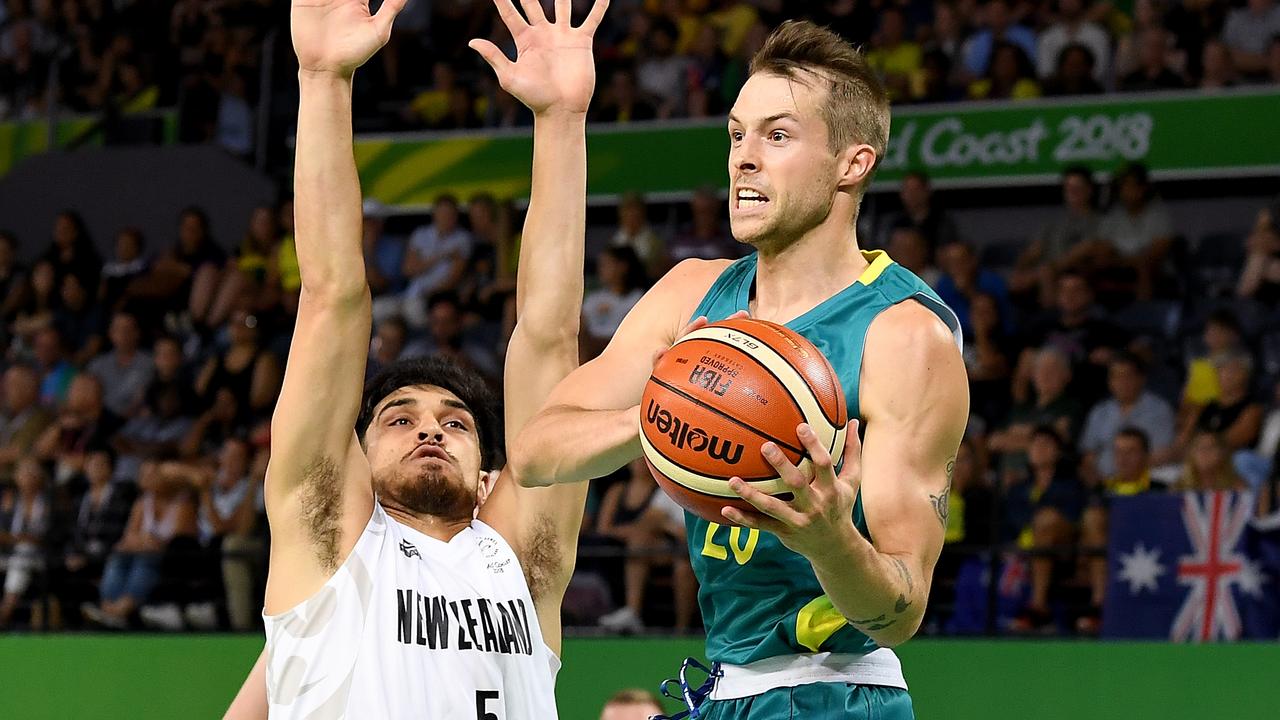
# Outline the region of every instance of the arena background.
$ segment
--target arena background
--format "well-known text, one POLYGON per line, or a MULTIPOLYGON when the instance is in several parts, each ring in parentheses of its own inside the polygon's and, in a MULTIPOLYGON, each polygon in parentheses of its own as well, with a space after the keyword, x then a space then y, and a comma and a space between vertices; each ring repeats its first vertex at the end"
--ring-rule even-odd
MULTIPOLYGON (((1110 57, 1094 83, 1045 58, 1023 57, 1014 79, 962 72, 975 39, 991 39, 995 4, 1012 12, 1011 44, 1038 51, 1066 22, 1059 1, 616 1, 599 41, 600 77, 589 133, 588 281, 592 291, 608 290, 600 254, 649 233, 674 247, 703 240, 724 248, 724 222, 702 238, 697 230, 699 198, 711 198, 723 222, 725 182, 724 114, 754 43, 782 19, 803 14, 835 28, 876 55, 878 66, 896 83, 892 140, 858 222, 863 246, 892 248, 911 229, 927 245, 918 267, 969 301, 1009 294, 996 311, 1007 327, 969 348, 994 347, 1007 363, 1001 375, 970 353, 971 386, 986 405, 975 405, 968 442, 977 456, 959 537, 950 538, 922 634, 899 649, 919 717, 951 720, 1275 717, 1280 707, 1280 6, 1264 1, 1082 1, 1082 10, 1110 57), (1107 350, 1136 352, 1147 372, 1147 388, 1178 412, 1173 449, 1148 492, 1120 500, 1104 546, 1032 539, 1012 507, 1027 479, 1003 433, 1019 425, 1029 434, 1028 406, 1014 398, 1022 352, 1036 351, 1042 317, 1061 310, 1039 284, 1060 282, 1064 269, 1083 273, 1095 305, 1089 321, 1107 326, 1107 350), (1116 176, 1148 171, 1151 197, 1170 224, 1170 247, 1152 288, 1137 288, 1123 263, 1027 260, 1027 249, 1063 213, 1063 172, 1078 165, 1096 182, 1096 219, 1123 207, 1116 176), (1196 372, 1249 357, 1249 408, 1257 407, 1259 427, 1232 441, 1219 477, 1193 465, 1202 408, 1186 401, 1196 372), (1259 518, 1222 543, 1198 540, 1186 517, 1224 502, 1259 518), (1048 619, 1028 615, 1029 573, 1037 559, 1055 559, 1048 619), (959 290, 967 270, 942 259, 942 247, 960 242, 978 258, 977 290, 959 290), (1093 606, 1085 569, 1092 559, 1108 564, 1105 605, 1093 606), (927 222, 904 211, 911 184, 926 180, 927 222), (1259 267, 1272 274, 1248 287, 1240 278, 1259 267), (1216 349, 1209 325, 1236 333, 1216 349), (1018 273, 1044 276, 1010 293, 1018 273), (639 206, 641 232, 621 218, 639 206), (661 78, 676 77, 676 93, 664 97, 661 78)), ((165 334, 179 340, 187 385, 226 349, 236 321, 262 323, 255 352, 280 358, 290 338, 288 248, 291 229, 273 225, 262 248, 250 226, 256 209, 286 206, 292 157, 297 67, 292 63, 285 0, 18 0, 0 7, 0 367, 37 366, 48 419, 64 413, 71 375, 92 373, 90 348, 105 352, 109 314, 138 316, 146 343, 165 334), (130 295, 128 286, 98 278, 146 279, 177 238, 180 210, 197 205, 210 219, 221 287, 239 288, 234 310, 203 327, 181 297, 130 295), (32 300, 35 267, 55 264, 57 289, 74 275, 88 290, 88 301, 32 300), (50 239, 60 214, 73 210, 84 221, 71 262, 59 259, 50 239), (48 324, 66 343, 54 368, 35 340, 48 324), (120 258, 117 237, 126 227, 145 237, 140 258, 120 258)), ((432 223, 444 195, 462 199, 463 223, 488 250, 465 259, 487 286, 457 289, 464 331, 451 338, 432 324, 407 329, 404 346, 445 348, 477 364, 500 362, 505 319, 502 295, 529 187, 529 120, 488 80, 487 70, 460 45, 473 34, 492 35, 488 3, 416 1, 398 27, 397 45, 360 72, 356 98, 356 154, 375 242, 401 251, 414 232, 432 223), (484 241, 467 212, 487 195, 501 228, 484 241)), ((37 552, 42 562, 0 634, 0 718, 139 718, 217 717, 237 688, 263 641, 255 620, 235 622, 203 546, 174 552, 209 572, 178 574, 162 583, 164 595, 215 607, 213 625, 224 632, 169 634, 177 625, 129 616, 127 633, 108 633, 81 618, 57 572, 75 543, 83 450, 31 443, 16 450, 11 424, 20 413, 0 408, 0 570, 10 563, 14 458, 35 457, 57 482, 44 487, 52 505, 62 510, 37 552)), ((601 621, 623 604, 618 568, 626 557, 678 558, 685 551, 664 537, 660 548, 634 549, 589 531, 583 539, 579 580, 567 603, 564 666, 557 687, 562 718, 595 720, 608 697, 628 686, 655 690, 685 656, 702 656, 697 618, 677 634, 671 570, 656 569, 638 624, 601 621)), ((1082 404, 1061 441, 1066 482, 1106 488, 1106 478, 1076 478, 1088 411, 1107 400, 1106 368, 1073 360, 1070 391, 1082 404)), ((267 401, 246 399, 226 435, 246 439, 261 458, 268 448, 256 431, 270 413, 267 401)), ((248 593, 261 592, 263 523, 223 550, 254 565, 248 593)), ((185 397, 182 417, 198 425, 212 411, 218 383, 185 397)), ((194 466, 215 467, 220 444, 203 435, 182 458, 194 466)), ((626 484, 626 472, 601 482, 590 509, 594 526, 607 488, 626 484)))

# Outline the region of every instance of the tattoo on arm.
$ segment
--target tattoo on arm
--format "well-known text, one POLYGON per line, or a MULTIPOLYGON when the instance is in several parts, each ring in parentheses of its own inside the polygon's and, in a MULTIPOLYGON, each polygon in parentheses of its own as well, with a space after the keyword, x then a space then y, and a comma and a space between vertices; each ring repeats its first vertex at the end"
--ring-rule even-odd
POLYGON ((848 622, 862 631, 874 631, 884 629, 893 625, 898 621, 895 619, 886 619, 886 614, 882 614, 874 618, 864 619, 852 619, 848 622))
POLYGON ((955 461, 954 456, 947 461, 946 470, 946 486, 940 495, 929 495, 943 530, 947 527, 949 508, 949 495, 951 490, 955 461))

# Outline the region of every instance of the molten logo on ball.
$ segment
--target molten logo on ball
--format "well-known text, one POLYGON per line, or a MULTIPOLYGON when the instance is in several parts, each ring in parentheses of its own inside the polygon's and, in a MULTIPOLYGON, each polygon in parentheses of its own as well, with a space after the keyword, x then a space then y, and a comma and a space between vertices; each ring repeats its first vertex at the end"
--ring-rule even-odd
POLYGON ((720 460, 728 464, 737 464, 742 456, 745 446, 706 433, 702 428, 691 426, 659 405, 651 399, 648 404, 646 415, 646 421, 662 434, 668 436, 675 447, 679 449, 687 448, 692 451, 707 454, 712 460, 720 460))

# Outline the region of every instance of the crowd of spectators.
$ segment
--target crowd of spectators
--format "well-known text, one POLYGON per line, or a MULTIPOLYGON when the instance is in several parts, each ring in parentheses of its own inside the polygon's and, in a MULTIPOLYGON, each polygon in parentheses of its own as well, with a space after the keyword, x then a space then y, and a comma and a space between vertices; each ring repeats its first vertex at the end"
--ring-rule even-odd
MULTIPOLYGON (((1133 0, 824 0, 800 3, 777 0, 615 0, 596 39, 601 78, 591 116, 602 122, 718 116, 726 112, 747 75, 749 60, 772 28, 787 18, 807 18, 828 26, 864 48, 897 103, 1039 97, 1280 82, 1280 5, 1274 0, 1133 0)), ((183 140, 216 141, 241 156, 251 152, 267 36, 287 39, 288 0, 5 0, 0 5, 0 119, 42 116, 53 102, 60 111, 125 113, 156 107, 180 106, 183 140)), ((447 129, 520 126, 532 122, 522 105, 496 85, 489 70, 465 45, 470 38, 486 37, 513 54, 513 42, 489 3, 472 0, 410 0, 397 21, 389 46, 363 71, 356 108, 358 125, 366 129, 447 129)), ((291 56, 279 42, 271 65, 279 89, 292 87, 291 56)), ((575 12, 584 16, 590 0, 574 0, 575 12)))
MULTIPOLYGON (((1187 489, 1255 490, 1261 513, 1274 509, 1280 441, 1280 206, 1240 220, 1241 236, 1204 243, 1182 237, 1141 165, 1118 170, 1108 194, 1083 167, 1065 169, 1061 205, 1011 253, 969 243, 922 173, 909 175, 896 198, 881 197, 864 212, 862 244, 881 247, 931 284, 961 317, 973 412, 956 465, 947 537, 928 628, 939 633, 984 630, 973 598, 984 598, 969 549, 995 544, 1013 551, 1003 562, 1001 588, 1023 587, 1004 625, 1015 630, 1096 631, 1106 584, 1107 497, 1187 489), (1226 262, 1237 281, 1218 284, 1212 263, 1226 262)), ((85 224, 71 210, 54 217, 47 247, 0 232, 0 347, 4 347, 0 407, 0 564, 5 570, 0 625, 246 629, 255 625, 267 538, 259 490, 269 456, 269 418, 278 391, 300 289, 289 200, 253 211, 247 234, 236 243, 215 242, 216 223, 194 206, 177 217, 172 238, 154 244, 134 228, 117 229, 112 256, 101 258, 85 224)), ((465 200, 442 196, 425 222, 415 227, 367 202, 363 244, 376 315, 368 372, 405 356, 439 352, 473 368, 497 385, 512 323, 519 212, 483 193, 465 200)), ((697 627, 694 591, 678 510, 653 485, 640 464, 593 484, 578 574, 565 604, 568 623, 635 632, 647 625, 697 627)), ((688 203, 655 211, 638 194, 622 198, 612 226, 592 221, 581 357, 596 355, 650 283, 680 258, 738 257, 749 249, 731 241, 720 196, 700 189, 688 203)))

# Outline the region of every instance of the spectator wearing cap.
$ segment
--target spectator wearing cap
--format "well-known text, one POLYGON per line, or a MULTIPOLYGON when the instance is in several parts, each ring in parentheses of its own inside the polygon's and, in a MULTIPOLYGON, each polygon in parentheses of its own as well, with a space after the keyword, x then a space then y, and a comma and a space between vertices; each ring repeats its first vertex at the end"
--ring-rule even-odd
POLYGON ((3 408, 0 412, 0 487, 12 482, 15 465, 20 459, 29 455, 38 439, 52 421, 51 415, 39 402, 39 377, 32 367, 24 365, 12 365, 3 374, 3 408))
POLYGON ((1280 35, 1280 5, 1274 0, 1247 0, 1245 6, 1233 9, 1228 15, 1222 31, 1222 40, 1230 50, 1233 63, 1243 74, 1260 76, 1266 73, 1268 47, 1275 36, 1280 35))
POLYGON ((1106 30, 1088 18, 1084 0, 1056 0, 1057 12, 1054 22, 1040 33, 1036 54, 1037 60, 1037 72, 1040 77, 1046 79, 1053 75, 1059 68, 1064 49, 1075 46, 1086 48, 1093 61, 1091 70, 1094 81, 1100 84, 1109 75, 1111 39, 1106 30))
POLYGON ((86 370, 100 381, 104 390, 104 403, 108 410, 122 418, 132 418, 141 407, 145 393, 156 371, 150 354, 140 348, 141 330, 137 317, 127 311, 117 311, 112 318, 108 333, 112 349, 100 355, 89 363, 86 370))
POLYGON ((1174 457, 1175 416, 1168 403, 1145 389, 1146 373, 1139 360, 1131 355, 1121 354, 1111 361, 1108 370, 1108 382, 1109 396, 1092 408, 1085 422, 1079 448, 1083 456, 1082 471, 1086 480, 1092 482, 1115 474, 1114 439, 1121 429, 1129 426, 1142 430, 1150 441, 1154 465, 1166 462, 1174 457))

